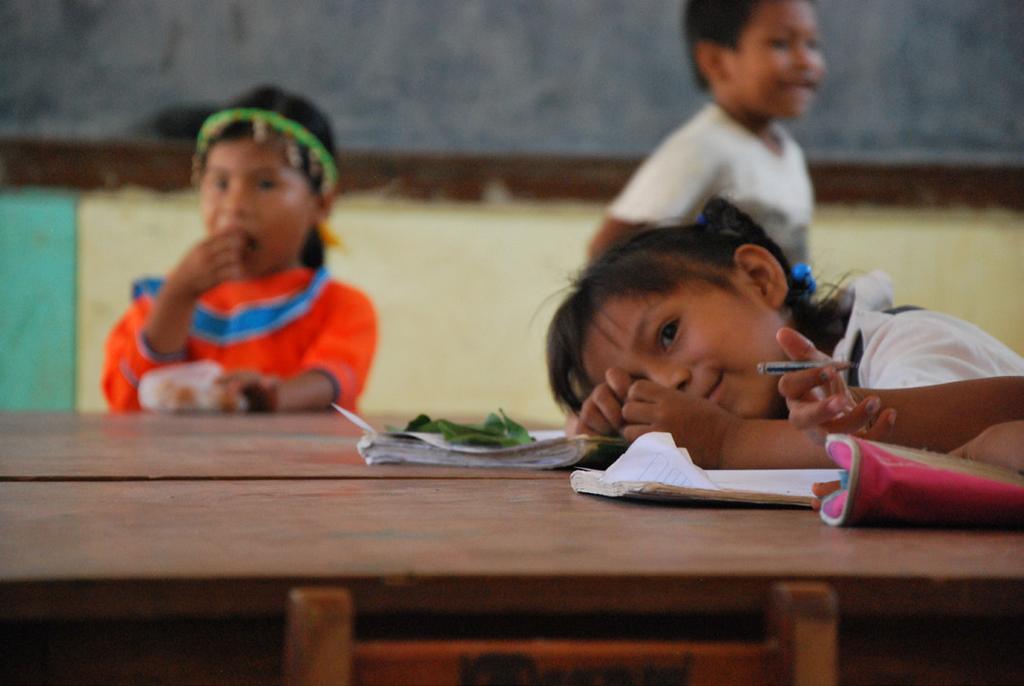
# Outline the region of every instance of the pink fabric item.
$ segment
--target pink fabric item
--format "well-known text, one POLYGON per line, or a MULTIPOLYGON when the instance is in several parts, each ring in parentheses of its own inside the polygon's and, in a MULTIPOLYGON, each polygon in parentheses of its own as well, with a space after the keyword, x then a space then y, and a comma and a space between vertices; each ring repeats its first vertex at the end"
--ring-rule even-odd
POLYGON ((926 452, 870 441, 847 435, 829 435, 825 446, 830 458, 849 473, 846 485, 823 500, 819 516, 827 523, 836 526, 882 523, 899 523, 921 525, 964 525, 1024 527, 1024 477, 1004 469, 968 461, 952 456, 926 452))

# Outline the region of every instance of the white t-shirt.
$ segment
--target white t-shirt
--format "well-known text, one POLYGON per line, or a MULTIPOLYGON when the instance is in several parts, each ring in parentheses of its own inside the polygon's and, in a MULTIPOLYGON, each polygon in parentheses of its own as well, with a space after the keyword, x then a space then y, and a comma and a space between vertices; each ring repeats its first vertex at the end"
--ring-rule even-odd
POLYGON ((891 314, 882 311, 893 306, 893 290, 889 276, 876 270, 852 283, 854 296, 853 307, 845 333, 833 352, 833 358, 850 361, 858 331, 862 335, 863 351, 858 370, 860 387, 879 389, 913 387, 995 376, 1024 376, 1024 358, 977 326, 943 313, 924 309, 891 314))
POLYGON ((630 223, 657 223, 668 221, 693 222, 708 199, 716 195, 723 196, 752 216, 794 261, 806 259, 806 233, 812 214, 813 192, 802 150, 781 125, 773 124, 773 131, 781 143, 781 154, 773 151, 760 139, 733 119, 718 104, 710 103, 662 142, 638 169, 607 211, 614 217, 630 223))

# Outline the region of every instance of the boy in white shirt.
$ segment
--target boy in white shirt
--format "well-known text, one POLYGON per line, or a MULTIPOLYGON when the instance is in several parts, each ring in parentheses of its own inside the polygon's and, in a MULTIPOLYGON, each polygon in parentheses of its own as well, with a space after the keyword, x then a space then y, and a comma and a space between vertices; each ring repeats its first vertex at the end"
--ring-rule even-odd
POLYGON ((684 17, 684 30, 698 84, 712 93, 713 101, 667 138, 641 166, 609 208, 602 225, 589 246, 591 259, 615 242, 643 228, 664 222, 691 223, 711 196, 724 196, 752 216, 795 262, 806 258, 806 233, 813 207, 813 192, 801 148, 776 120, 799 117, 807 110, 826 69, 818 44, 818 30, 814 0, 689 0, 684 17))

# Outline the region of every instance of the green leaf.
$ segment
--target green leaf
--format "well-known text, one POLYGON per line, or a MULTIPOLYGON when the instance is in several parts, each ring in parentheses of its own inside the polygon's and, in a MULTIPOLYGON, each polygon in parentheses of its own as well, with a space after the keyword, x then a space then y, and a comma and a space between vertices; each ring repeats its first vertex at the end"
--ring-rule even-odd
POLYGON ((504 435, 506 427, 501 417, 494 413, 490 413, 485 419, 482 425, 482 429, 496 434, 497 435, 504 435))
POLYGON ((532 437, 529 434, 528 430, 508 417, 503 410, 499 409, 501 416, 504 420, 506 432, 509 437, 516 439, 519 444, 525 444, 533 441, 532 437))
POLYGON ((527 444, 534 440, 525 428, 512 420, 500 408, 498 414, 490 413, 481 424, 460 424, 444 419, 431 420, 429 416, 421 414, 409 422, 404 430, 427 433, 440 433, 449 443, 508 447, 527 444))

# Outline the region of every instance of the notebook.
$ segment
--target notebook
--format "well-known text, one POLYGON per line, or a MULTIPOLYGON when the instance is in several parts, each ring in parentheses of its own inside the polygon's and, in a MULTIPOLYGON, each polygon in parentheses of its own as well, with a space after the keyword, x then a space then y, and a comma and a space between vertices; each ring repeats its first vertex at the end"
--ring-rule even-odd
POLYGON ((839 480, 841 471, 836 469, 705 470, 694 464, 686 449, 677 447, 670 433, 652 432, 639 437, 607 470, 579 469, 571 474, 570 483, 575 492, 617 498, 629 498, 664 501, 738 503, 811 507, 814 500, 811 490, 812 483, 839 480))
POLYGON ((529 431, 533 441, 527 444, 503 447, 453 443, 445 439, 441 434, 411 431, 378 431, 355 414, 336 406, 338 411, 363 430, 364 434, 357 443, 357 449, 367 464, 407 464, 489 468, 549 469, 583 465, 603 467, 608 465, 626 449, 626 442, 619 438, 580 435, 568 437, 560 430, 529 431))

